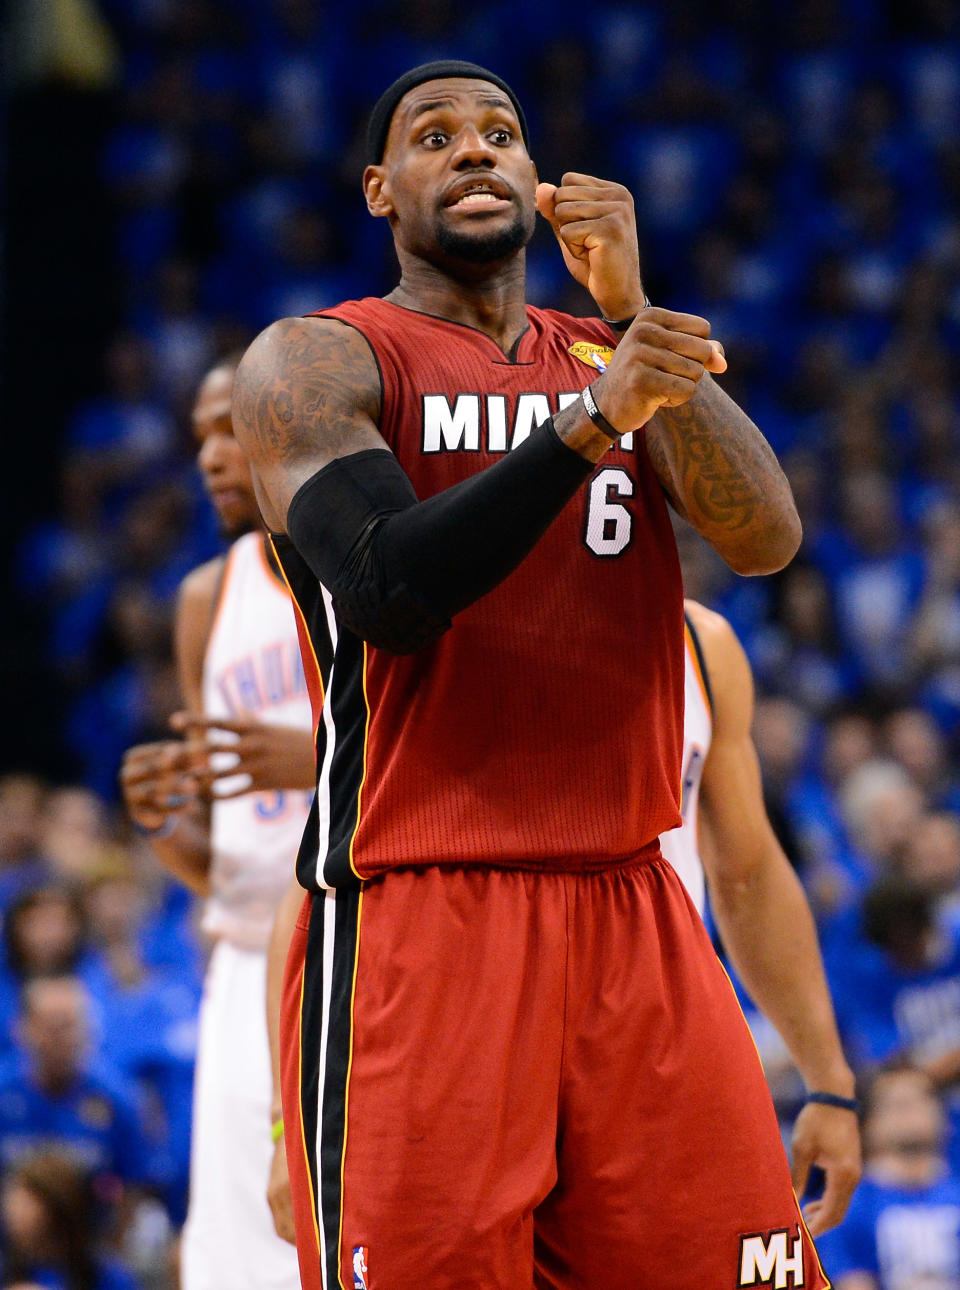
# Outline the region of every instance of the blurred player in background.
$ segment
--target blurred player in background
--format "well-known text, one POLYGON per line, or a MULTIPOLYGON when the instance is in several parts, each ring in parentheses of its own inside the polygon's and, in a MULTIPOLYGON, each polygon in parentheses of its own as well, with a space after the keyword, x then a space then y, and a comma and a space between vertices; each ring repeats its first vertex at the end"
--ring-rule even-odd
MULTIPOLYGON (((711 911, 731 960, 756 1003, 777 1028, 809 1089, 832 1089, 852 1100, 855 1082, 842 1050, 821 960, 814 921, 803 888, 775 836, 764 807, 761 778, 751 732, 754 699, 753 680, 745 653, 726 619, 697 603, 685 601, 686 635, 682 826, 660 836, 661 849, 683 880, 697 908, 703 914, 708 886, 711 911)), ((824 1195, 806 1206, 806 1223, 814 1236, 836 1225, 843 1217, 861 1170, 858 1124, 853 1108, 808 1101, 797 1119, 792 1137, 794 1187, 803 1196, 811 1164, 825 1170, 824 1195)))
POLYGON ((276 1236, 265 1196, 271 1157, 269 1060, 264 1012, 266 949, 276 907, 289 880, 311 798, 315 772, 310 710, 292 607, 268 540, 260 527, 248 464, 231 431, 231 401, 235 364, 229 362, 210 371, 200 387, 193 416, 200 470, 226 535, 235 539, 227 554, 198 568, 183 581, 175 625, 177 661, 185 709, 172 720, 186 738, 135 747, 127 754, 121 775, 125 801, 135 823, 147 833, 159 862, 206 899, 203 928, 216 942, 204 985, 194 1103, 189 1211, 182 1241, 183 1290, 291 1290, 299 1284, 295 1252, 276 1236))

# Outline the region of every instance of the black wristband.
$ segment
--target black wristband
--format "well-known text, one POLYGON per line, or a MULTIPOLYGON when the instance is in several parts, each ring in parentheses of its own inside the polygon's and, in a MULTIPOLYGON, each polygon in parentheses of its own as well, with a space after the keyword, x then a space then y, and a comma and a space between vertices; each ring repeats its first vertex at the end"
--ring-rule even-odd
POLYGON ((807 1103, 815 1103, 846 1110, 858 1115, 861 1110, 861 1101, 856 1098, 848 1098, 822 1091, 813 1091, 808 1094, 806 1098, 807 1103))
MULTIPOLYGON (((616 332, 626 332, 635 320, 636 315, 634 315, 622 320, 612 320, 607 318, 601 314, 602 321, 609 327, 616 332)), ((648 297, 644 296, 644 308, 648 308, 652 307, 648 297)))
POLYGON ((591 420, 604 435, 616 441, 620 439, 620 433, 606 419, 601 412, 597 404, 590 385, 587 385, 581 392, 581 397, 588 416, 591 420))

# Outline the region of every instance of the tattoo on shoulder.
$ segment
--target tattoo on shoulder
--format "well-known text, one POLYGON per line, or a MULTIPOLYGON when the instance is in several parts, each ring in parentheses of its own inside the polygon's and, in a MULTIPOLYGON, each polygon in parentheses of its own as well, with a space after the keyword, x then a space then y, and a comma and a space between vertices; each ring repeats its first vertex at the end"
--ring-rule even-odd
POLYGON ((287 319, 273 325, 253 343, 238 371, 233 397, 234 426, 245 446, 257 454, 294 459, 301 448, 313 453, 321 446, 334 458, 344 449, 360 418, 378 421, 380 412, 380 381, 376 362, 368 343, 357 330, 333 319, 287 319))

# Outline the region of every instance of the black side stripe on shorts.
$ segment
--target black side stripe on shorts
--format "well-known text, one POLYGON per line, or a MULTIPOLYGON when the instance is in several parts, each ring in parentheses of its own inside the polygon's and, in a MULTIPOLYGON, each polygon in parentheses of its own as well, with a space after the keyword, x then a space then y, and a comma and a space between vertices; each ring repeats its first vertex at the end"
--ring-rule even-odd
POLYGON ((302 1072, 301 1095, 303 1122, 309 1164, 317 1202, 324 1290, 335 1290, 343 1285, 338 1272, 342 1201, 341 1172, 346 1139, 347 1090, 352 1046, 352 1015, 354 972, 363 888, 328 889, 314 901, 305 957, 301 1041, 302 1072))

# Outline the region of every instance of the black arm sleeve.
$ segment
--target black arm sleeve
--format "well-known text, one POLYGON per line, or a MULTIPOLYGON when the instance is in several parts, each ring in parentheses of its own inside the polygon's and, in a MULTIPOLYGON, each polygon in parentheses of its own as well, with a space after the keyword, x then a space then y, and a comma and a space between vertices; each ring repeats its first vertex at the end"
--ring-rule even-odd
POLYGON ((421 503, 395 456, 387 450, 368 450, 332 461, 303 484, 290 503, 286 530, 302 557, 331 595, 338 615, 349 628, 376 647, 398 654, 411 653, 432 643, 451 626, 450 618, 494 588, 516 568, 593 470, 593 464, 566 446, 548 419, 515 450, 485 470, 421 503))

